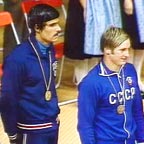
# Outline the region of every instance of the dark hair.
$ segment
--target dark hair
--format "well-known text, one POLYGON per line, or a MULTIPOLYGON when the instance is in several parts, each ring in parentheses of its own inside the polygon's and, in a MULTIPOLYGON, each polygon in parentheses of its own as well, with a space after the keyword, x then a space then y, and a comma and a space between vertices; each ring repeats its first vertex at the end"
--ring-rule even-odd
POLYGON ((125 40, 130 39, 130 37, 122 28, 114 27, 110 27, 110 28, 106 30, 106 32, 102 35, 101 40, 101 49, 103 53, 104 49, 104 48, 108 48, 112 50, 115 50, 113 49, 121 45, 125 40))
POLYGON ((37 28, 42 29, 43 29, 44 25, 45 27, 45 22, 52 20, 59 17, 59 12, 54 8, 53 7, 46 4, 37 4, 37 5, 33 7, 30 11, 28 15, 28 22, 29 26, 33 33, 34 32, 35 34, 35 26, 37 26, 37 28))

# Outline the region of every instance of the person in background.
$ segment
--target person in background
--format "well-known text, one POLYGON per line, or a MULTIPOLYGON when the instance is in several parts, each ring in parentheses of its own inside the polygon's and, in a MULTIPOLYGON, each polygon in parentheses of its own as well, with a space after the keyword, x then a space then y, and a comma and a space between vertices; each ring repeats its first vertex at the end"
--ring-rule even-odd
MULTIPOLYGON (((21 4, 22 0, 3 0, 4 4, 4 11, 7 11, 11 13, 14 23, 16 30, 17 31, 20 42, 24 41, 28 36, 28 32, 25 21, 24 15, 22 11, 21 4)), ((4 60, 6 56, 9 55, 10 52, 14 49, 17 44, 13 33, 12 30, 11 25, 10 27, 9 25, 5 27, 3 41, 3 58, 4 60)))
POLYGON ((79 0, 69 0, 68 5, 67 16, 65 28, 64 43, 64 55, 72 60, 74 64, 74 82, 77 86, 81 80, 96 63, 96 61, 98 61, 100 56, 96 56, 87 54, 84 53, 84 41, 85 25, 83 11, 84 13, 83 5, 81 1, 79 0))
POLYGON ((101 42, 101 50, 103 51, 104 55, 102 59, 98 65, 94 67, 82 81, 79 85, 78 108, 78 129, 80 137, 82 144, 135 144, 136 141, 139 144, 144 144, 144 117, 142 107, 142 98, 140 94, 140 90, 138 84, 137 72, 132 64, 127 62, 129 57, 129 51, 131 47, 131 41, 129 35, 121 28, 115 27, 111 27, 102 35, 101 42))
POLYGON ((3 69, 2 84, 0 101, 2 122, 4 126, 5 131, 8 135, 11 144, 23 144, 21 143, 30 144, 57 144, 58 138, 59 123, 58 116, 60 112, 58 105, 58 100, 56 91, 55 86, 55 77, 54 77, 56 62, 54 49, 53 44, 58 38, 61 29, 59 25, 59 14, 57 10, 52 7, 48 5, 43 4, 39 4, 32 8, 28 16, 28 20, 31 33, 27 40, 23 42, 14 49, 6 58, 3 65, 3 69))
POLYGON ((143 0, 139 0, 139 2, 138 2, 135 0, 123 0, 121 1, 122 13, 123 27, 126 32, 131 36, 132 42, 133 52, 132 50, 130 62, 133 63, 136 69, 138 76, 138 81, 141 92, 144 98, 144 84, 142 81, 142 75, 141 77, 142 72, 142 68, 144 60, 144 31, 143 33, 144 25, 144 2, 143 0))
POLYGON ((66 23, 65 40, 65 56, 74 60, 74 72, 77 84, 79 84, 83 78, 88 72, 88 71, 98 63, 103 54, 100 49, 100 38, 102 34, 107 28, 108 27, 113 25, 115 26, 122 27, 121 18, 120 6, 119 1, 107 0, 96 1, 92 0, 71 0, 69 1, 68 10, 68 15, 66 23))

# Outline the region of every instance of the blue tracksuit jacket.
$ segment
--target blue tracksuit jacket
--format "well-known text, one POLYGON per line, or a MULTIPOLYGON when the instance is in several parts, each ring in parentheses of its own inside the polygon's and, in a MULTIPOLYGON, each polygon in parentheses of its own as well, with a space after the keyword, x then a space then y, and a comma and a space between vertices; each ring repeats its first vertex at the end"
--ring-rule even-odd
POLYGON ((118 73, 111 71, 105 66, 103 62, 100 62, 96 67, 92 69, 79 85, 78 108, 78 129, 82 143, 83 144, 134 144, 136 139, 137 142, 144 142, 144 117, 142 111, 142 99, 140 95, 140 91, 137 83, 137 79, 136 72, 132 64, 127 63, 122 67, 118 73), (120 101, 125 104, 125 110, 122 114, 118 114, 117 108, 120 104, 120 101), (119 83, 119 80, 124 89, 124 95, 123 97, 122 89, 119 83), (107 72, 106 74, 105 69, 107 72))
MULTIPOLYGON (((44 80, 38 59, 29 41, 26 41, 16 47, 13 51, 6 59, 4 63, 4 71, 2 79, 1 103, 2 112, 1 114, 4 125, 5 130, 8 135, 13 135, 18 132, 27 133, 41 133, 56 130, 58 126, 56 119, 60 111, 58 106, 58 102, 54 79, 53 70, 52 71, 52 80, 50 85, 50 89, 52 93, 52 97, 50 101, 45 101, 45 94, 46 88, 44 80)), ((38 53, 40 57, 43 66, 47 81, 48 82, 50 74, 49 54, 44 55, 41 51, 38 43, 35 38, 36 37, 31 36, 30 38, 38 53)), ((52 69, 55 68, 55 64, 56 60, 53 46, 52 45, 47 49, 50 53, 52 60, 52 69)))

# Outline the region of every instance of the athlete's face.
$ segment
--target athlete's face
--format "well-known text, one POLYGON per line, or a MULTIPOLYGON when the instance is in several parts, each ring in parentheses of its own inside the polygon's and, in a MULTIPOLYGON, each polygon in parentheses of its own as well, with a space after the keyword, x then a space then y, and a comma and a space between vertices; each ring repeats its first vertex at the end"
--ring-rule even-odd
POLYGON ((128 60, 129 56, 129 51, 131 46, 130 39, 128 39, 124 41, 121 45, 117 47, 112 51, 110 52, 109 56, 109 60, 112 65, 118 68, 119 67, 120 67, 125 64, 128 60))
POLYGON ((52 42, 54 42, 58 39, 58 35, 61 30, 60 26, 59 25, 59 19, 57 18, 52 20, 51 20, 45 23, 45 25, 43 29, 41 31, 40 29, 36 30, 36 38, 42 43, 47 45, 48 44, 52 42))

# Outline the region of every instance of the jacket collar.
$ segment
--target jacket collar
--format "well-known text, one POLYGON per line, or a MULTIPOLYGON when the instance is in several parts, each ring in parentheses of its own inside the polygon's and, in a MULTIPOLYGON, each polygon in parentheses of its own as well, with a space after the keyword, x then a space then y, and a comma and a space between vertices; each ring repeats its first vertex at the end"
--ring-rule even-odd
POLYGON ((103 60, 102 60, 99 65, 100 65, 100 70, 99 75, 104 76, 111 76, 116 75, 120 76, 121 73, 124 66, 125 65, 121 66, 121 67, 119 71, 120 72, 116 72, 109 69, 105 64, 103 60))
MULTIPOLYGON (((47 54, 43 54, 40 47, 39 43, 36 39, 34 35, 30 35, 28 38, 28 40, 31 46, 31 42, 33 46, 34 46, 38 53, 40 57, 47 57, 47 54)), ((48 50, 51 50, 52 48, 52 44, 50 45, 49 46, 48 50)), ((34 50, 33 53, 35 54, 34 50)), ((33 48, 32 47, 32 49, 33 49, 33 48)))

